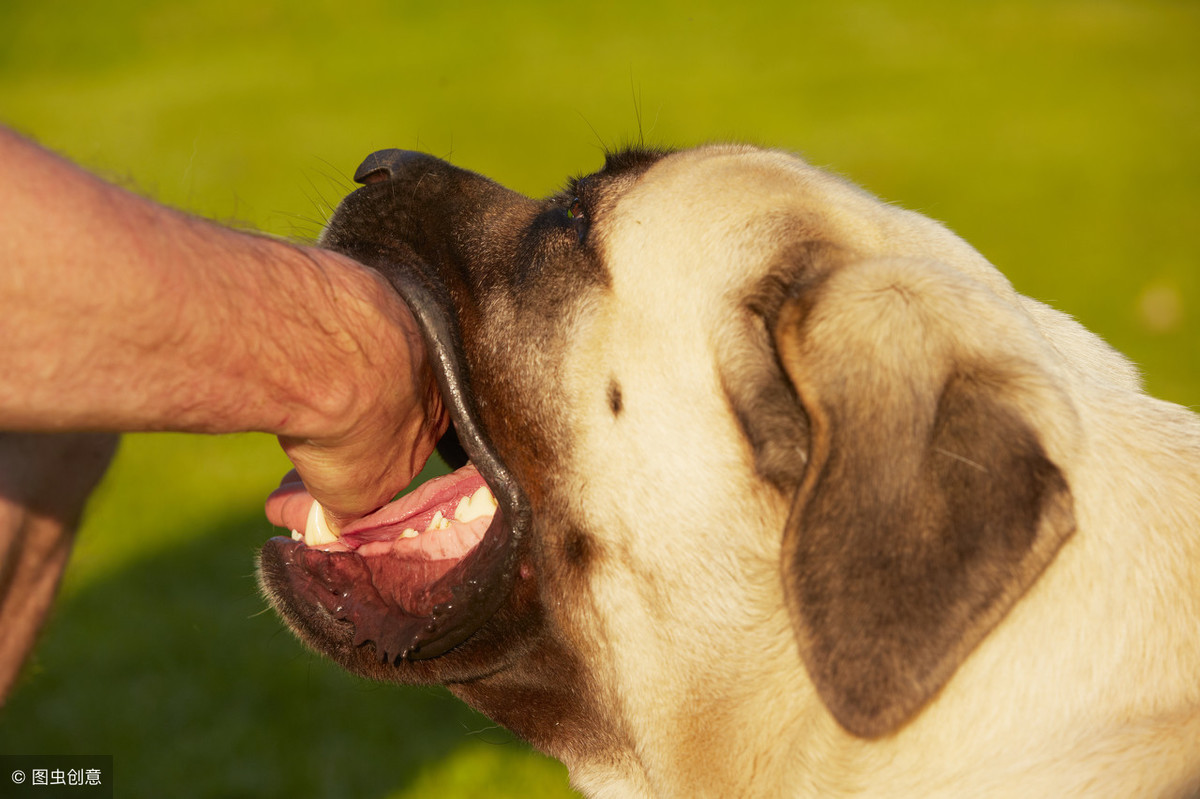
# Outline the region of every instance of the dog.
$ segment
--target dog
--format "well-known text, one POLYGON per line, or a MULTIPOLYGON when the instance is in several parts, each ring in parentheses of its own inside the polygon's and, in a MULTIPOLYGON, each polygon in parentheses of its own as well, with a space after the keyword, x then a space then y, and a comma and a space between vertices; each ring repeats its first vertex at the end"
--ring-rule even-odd
POLYGON ((791 154, 735 144, 674 151, 631 149, 608 154, 604 168, 539 201, 428 155, 391 149, 368 156, 322 235, 322 244, 385 273, 419 321, 455 428, 442 444, 454 471, 322 543, 296 535, 271 539, 260 554, 260 580, 275 609, 305 643, 353 672, 378 681, 447 685, 457 696, 568 766, 574 787, 593 797, 1174 797, 1200 795, 1200 420, 1188 410, 1144 395, 1136 368, 1070 317, 1022 295, 981 255, 939 223, 889 204, 791 154))

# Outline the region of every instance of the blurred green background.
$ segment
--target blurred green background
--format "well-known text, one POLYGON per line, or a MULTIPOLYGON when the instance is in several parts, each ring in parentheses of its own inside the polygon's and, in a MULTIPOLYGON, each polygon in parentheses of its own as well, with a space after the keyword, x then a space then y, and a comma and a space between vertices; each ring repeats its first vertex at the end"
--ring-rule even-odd
MULTIPOLYGON (((598 168, 604 148, 638 140, 671 146, 734 138, 796 150, 884 197, 947 222, 1008 274, 1019 290, 1068 311, 1142 365, 1151 393, 1190 406, 1200 402, 1200 158, 1200 5, 1193 2, 890 2, 883 0, 768 3, 682 2, 534 3, 284 2, 280 0, 0 0, 0 120, 135 191, 228 223, 299 239, 314 237, 363 155, 381 147, 421 148, 536 195, 554 191, 568 175, 598 168)), ((0 714, 0 753, 112 753, 120 796, 488 797, 569 795, 564 770, 438 690, 377 686, 350 677, 303 650, 264 608, 252 576, 255 548, 270 534, 260 504, 288 466, 268 436, 130 436, 92 505, 52 623, 15 696, 0 714)))

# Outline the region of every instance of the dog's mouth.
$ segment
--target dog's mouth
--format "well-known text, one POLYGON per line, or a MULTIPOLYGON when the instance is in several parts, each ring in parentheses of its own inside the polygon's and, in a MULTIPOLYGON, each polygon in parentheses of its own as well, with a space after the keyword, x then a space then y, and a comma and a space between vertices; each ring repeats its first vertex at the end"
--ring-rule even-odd
POLYGON ((340 627, 347 642, 357 648, 370 643, 380 661, 416 660, 440 655, 457 645, 486 620, 497 604, 487 601, 490 594, 502 599, 509 572, 504 544, 512 539, 512 531, 479 470, 470 463, 446 475, 432 479, 380 510, 349 525, 336 537, 311 522, 304 533, 270 539, 262 553, 263 575, 280 610, 292 621, 310 629, 312 612, 349 625, 340 627))
POLYGON ((345 527, 339 536, 316 536, 312 523, 304 536, 271 538, 263 548, 260 559, 260 578, 273 605, 300 635, 318 650, 358 662, 371 654, 367 647, 373 645, 376 662, 396 664, 439 657, 463 643, 490 619, 510 593, 518 572, 519 544, 531 522, 524 493, 499 457, 479 420, 469 382, 457 315, 447 290, 432 266, 411 255, 395 256, 350 241, 333 246, 382 272, 400 293, 419 324, 452 426, 437 448, 455 471, 426 483, 382 509, 345 527))
POLYGON ((473 424, 473 416, 458 422, 472 433, 469 445, 460 445, 453 427, 438 448, 452 464, 460 447, 480 451, 482 468, 470 461, 446 475, 431 479, 377 511, 346 526, 336 536, 311 519, 304 532, 269 539, 260 556, 261 577, 274 606, 310 644, 325 652, 373 646, 376 661, 387 663, 435 658, 458 646, 488 620, 510 592, 517 568, 517 544, 528 521, 523 496, 473 424))

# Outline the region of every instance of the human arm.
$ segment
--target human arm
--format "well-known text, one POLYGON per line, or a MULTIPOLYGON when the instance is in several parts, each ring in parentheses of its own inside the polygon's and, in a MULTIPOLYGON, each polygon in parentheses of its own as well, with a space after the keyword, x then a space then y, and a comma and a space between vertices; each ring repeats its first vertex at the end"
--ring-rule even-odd
POLYGON ((6 231, 0 246, 0 429, 30 431, 178 431, 212 433, 259 431, 275 433, 309 489, 336 523, 352 519, 385 503, 417 473, 448 423, 413 318, 381 276, 339 255, 234 230, 174 211, 103 181, 11 133, 0 128, 0 216, 6 231))
POLYGON ((78 522, 89 494, 103 474, 117 445, 117 436, 108 434, 37 434, 0 432, 0 622, 4 628, 0 640, 0 706, 12 687, 50 609, 72 545, 78 522))

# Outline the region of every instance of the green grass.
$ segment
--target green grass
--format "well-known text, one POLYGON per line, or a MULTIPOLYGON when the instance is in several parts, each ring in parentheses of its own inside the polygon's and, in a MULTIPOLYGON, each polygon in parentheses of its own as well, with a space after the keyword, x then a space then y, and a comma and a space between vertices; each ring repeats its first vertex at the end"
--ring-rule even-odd
MULTIPOLYGON (((387 145, 425 149, 530 193, 548 193, 571 174, 596 168, 603 148, 639 139, 675 146, 733 137, 799 151, 888 199, 946 221, 1009 275, 1019 290, 1071 312, 1144 367, 1150 392, 1182 404, 1200 405, 1200 157, 1200 5, 1183 2, 932 2, 921 4, 866 0, 831 3, 614 2, 597 4, 113 0, 107 3, 8 0, 0 5, 0 120, 150 196, 212 217, 284 236, 311 237, 348 185, 347 176, 366 153, 387 145)), ((260 503, 288 466, 268 436, 210 437, 131 436, 94 500, 53 622, 22 685, 0 717, 0 752, 114 753, 122 795, 380 797, 566 795, 564 772, 443 693, 364 684, 305 652, 264 608, 252 582, 253 551, 270 533, 260 503)))

